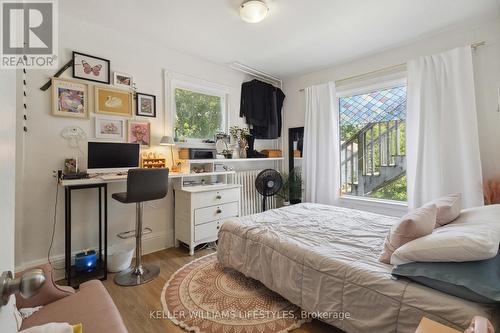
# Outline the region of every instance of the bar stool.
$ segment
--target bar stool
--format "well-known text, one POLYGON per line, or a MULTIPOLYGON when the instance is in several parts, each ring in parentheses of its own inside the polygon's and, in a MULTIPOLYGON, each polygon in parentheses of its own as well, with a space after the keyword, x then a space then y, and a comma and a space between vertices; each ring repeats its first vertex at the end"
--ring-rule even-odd
POLYGON ((168 188, 168 169, 132 169, 128 171, 127 182, 127 192, 117 193, 112 194, 112 198, 122 203, 136 203, 136 250, 135 263, 134 267, 126 271, 115 276, 114 280, 116 284, 123 286, 134 286, 146 283, 152 280, 158 276, 160 271, 159 267, 154 265, 142 265, 141 257, 142 249, 143 211, 144 202, 163 198, 166 196, 168 188))

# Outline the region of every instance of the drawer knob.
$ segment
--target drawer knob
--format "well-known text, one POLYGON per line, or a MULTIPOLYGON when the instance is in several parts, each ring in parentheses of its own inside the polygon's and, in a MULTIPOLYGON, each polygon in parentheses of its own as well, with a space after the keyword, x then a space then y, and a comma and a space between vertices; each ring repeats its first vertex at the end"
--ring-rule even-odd
POLYGON ((222 197, 219 193, 216 197, 216 199, 220 200, 221 198, 222 200, 222 197))
POLYGON ((217 229, 220 229, 220 226, 217 226, 217 229))
POLYGON ((218 214, 222 213, 222 211, 219 207, 216 211, 217 215, 218 214))

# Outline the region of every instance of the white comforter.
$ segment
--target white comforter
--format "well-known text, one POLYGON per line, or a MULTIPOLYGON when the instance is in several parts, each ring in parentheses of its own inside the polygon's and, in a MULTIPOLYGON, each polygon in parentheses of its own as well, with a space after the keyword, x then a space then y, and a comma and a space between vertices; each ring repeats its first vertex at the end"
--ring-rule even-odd
POLYGON ((348 333, 355 332, 383 333, 388 332, 414 333, 422 315, 460 329, 465 329, 473 315, 482 315, 494 320, 500 316, 496 307, 474 303, 404 280, 394 280, 390 274, 392 266, 380 263, 378 259, 385 237, 390 227, 397 219, 381 215, 337 207, 314 204, 300 204, 263 213, 225 221, 219 232, 218 258, 222 265, 233 268, 252 278, 257 279, 295 304, 348 333))

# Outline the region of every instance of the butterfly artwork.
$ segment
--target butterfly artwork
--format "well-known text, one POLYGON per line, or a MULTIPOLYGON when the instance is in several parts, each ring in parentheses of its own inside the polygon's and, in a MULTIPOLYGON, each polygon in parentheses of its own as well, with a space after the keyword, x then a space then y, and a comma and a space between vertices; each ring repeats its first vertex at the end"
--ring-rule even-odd
POLYGON ((73 54, 73 77, 76 78, 92 81, 108 84, 110 84, 110 61, 99 57, 94 56, 81 53, 74 51, 73 54))
POLYGON ((93 73, 95 76, 99 76, 102 68, 102 65, 100 64, 93 66, 93 67, 90 65, 84 60, 82 60, 83 69, 85 74, 88 74, 93 73))

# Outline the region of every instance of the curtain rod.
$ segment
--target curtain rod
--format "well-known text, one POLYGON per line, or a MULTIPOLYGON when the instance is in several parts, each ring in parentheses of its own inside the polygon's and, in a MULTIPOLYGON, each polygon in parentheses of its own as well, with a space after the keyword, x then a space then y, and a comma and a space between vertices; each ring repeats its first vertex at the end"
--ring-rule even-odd
MULTIPOLYGON (((347 81, 353 80, 354 79, 366 77, 380 72, 384 72, 390 70, 395 69, 406 66, 406 63, 402 63, 394 65, 378 69, 365 73, 356 75, 335 81, 337 83, 341 83, 347 81)), ((486 41, 479 41, 481 42, 472 43, 471 46, 472 49, 475 50, 480 47, 486 45, 486 41)), ((304 88, 298 90, 301 92, 305 90, 305 88, 304 88)))

